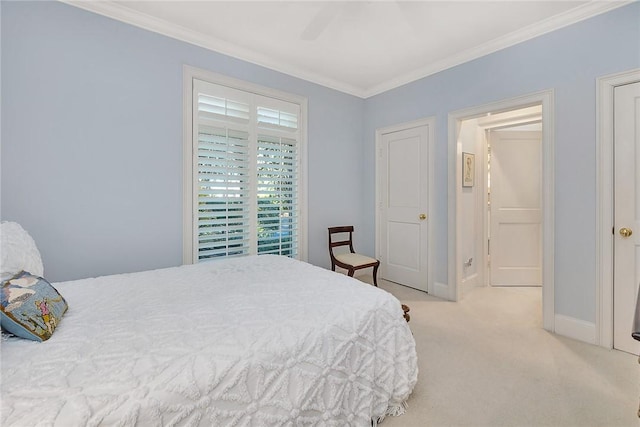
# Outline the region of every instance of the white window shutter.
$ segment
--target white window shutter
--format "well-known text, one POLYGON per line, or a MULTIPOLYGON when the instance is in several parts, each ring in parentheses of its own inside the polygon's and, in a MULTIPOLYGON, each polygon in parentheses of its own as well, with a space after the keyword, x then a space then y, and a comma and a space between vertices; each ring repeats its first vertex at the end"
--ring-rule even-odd
POLYGON ((194 79, 194 99, 198 108, 194 115, 194 166, 194 181, 197 186, 197 218, 197 259, 201 260, 224 256, 246 255, 252 253, 285 255, 298 258, 299 252, 300 217, 299 196, 300 154, 299 105, 292 103, 194 79))
POLYGON ((198 259, 203 259, 221 256, 243 255, 249 253, 250 205, 250 180, 248 132, 226 128, 215 128, 200 124, 198 135, 198 259))
POLYGON ((197 162, 196 178, 197 186, 197 260, 225 256, 244 255, 249 253, 251 216, 250 207, 250 192, 251 180, 249 131, 250 119, 250 96, 243 92, 197 80, 194 80, 194 97, 197 101, 196 129, 197 149, 193 151, 197 162))
POLYGON ((298 152, 297 141, 293 139, 266 135, 258 135, 257 175, 258 233, 258 253, 274 253, 296 257, 298 253, 298 226, 299 222, 298 191, 298 152))

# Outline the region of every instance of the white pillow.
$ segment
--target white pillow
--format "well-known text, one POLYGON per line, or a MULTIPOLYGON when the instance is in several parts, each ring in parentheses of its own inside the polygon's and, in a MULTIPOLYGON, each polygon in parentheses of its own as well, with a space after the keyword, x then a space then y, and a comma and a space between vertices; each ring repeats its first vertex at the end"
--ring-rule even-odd
POLYGON ((3 221, 0 225, 0 254, 1 258, 0 269, 0 277, 5 278, 8 276, 12 276, 24 270, 34 275, 42 277, 44 273, 42 258, 33 238, 16 222, 3 221))

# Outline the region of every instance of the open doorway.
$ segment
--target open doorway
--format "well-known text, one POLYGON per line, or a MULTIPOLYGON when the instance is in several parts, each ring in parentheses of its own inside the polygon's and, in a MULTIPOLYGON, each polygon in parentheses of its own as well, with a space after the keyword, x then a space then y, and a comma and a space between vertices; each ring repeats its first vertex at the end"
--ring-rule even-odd
POLYGON ((543 311, 542 316, 544 329, 554 331, 553 286, 553 135, 552 95, 551 91, 452 113, 449 118, 450 129, 449 142, 449 209, 456 215, 450 215, 449 232, 450 239, 449 266, 451 294, 453 300, 463 299, 464 291, 476 286, 542 286, 543 311), (472 156, 475 167, 472 186, 465 182, 468 155, 472 156))
POLYGON ((542 286, 542 256, 541 237, 542 231, 541 198, 542 174, 541 153, 542 131, 542 105, 537 105, 498 113, 488 113, 483 117, 462 120, 458 140, 463 152, 463 174, 474 173, 476 185, 467 185, 463 182, 461 198, 463 212, 460 219, 463 231, 460 240, 460 250, 463 256, 462 294, 476 286, 542 286), (470 156, 477 157, 475 171, 470 171, 468 165, 470 156))
POLYGON ((504 286, 542 286, 542 212, 541 208, 542 168, 541 150, 542 146, 542 105, 493 114, 475 120, 479 133, 483 133, 480 142, 484 162, 479 169, 481 188, 484 198, 481 205, 487 208, 482 211, 484 229, 482 237, 483 245, 479 258, 483 280, 475 285, 504 286))

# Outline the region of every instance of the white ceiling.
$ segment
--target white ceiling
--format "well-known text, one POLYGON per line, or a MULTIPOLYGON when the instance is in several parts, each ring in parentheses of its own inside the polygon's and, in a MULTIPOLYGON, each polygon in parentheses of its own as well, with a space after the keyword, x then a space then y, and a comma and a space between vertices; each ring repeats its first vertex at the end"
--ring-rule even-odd
POLYGON ((186 1, 86 1, 62 0, 67 3, 238 58, 364 98, 371 96, 437 72, 623 5, 630 1, 391 1, 186 1))

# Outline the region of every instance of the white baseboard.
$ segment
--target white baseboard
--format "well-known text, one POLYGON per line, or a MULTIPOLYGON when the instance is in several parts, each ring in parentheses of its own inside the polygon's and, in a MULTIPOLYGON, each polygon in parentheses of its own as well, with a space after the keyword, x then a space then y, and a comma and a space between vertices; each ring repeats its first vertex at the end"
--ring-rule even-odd
POLYGON ((462 283, 461 284, 463 288, 463 290, 467 290, 470 288, 478 286, 477 282, 479 277, 478 273, 475 273, 471 275, 462 279, 462 283))
POLYGON ((555 314, 555 333, 564 336, 574 339, 592 344, 596 344, 596 328, 595 323, 589 322, 563 315, 555 314))
POLYGON ((432 295, 436 297, 448 300, 449 298, 449 289, 448 285, 440 282, 434 282, 433 291, 432 295))

